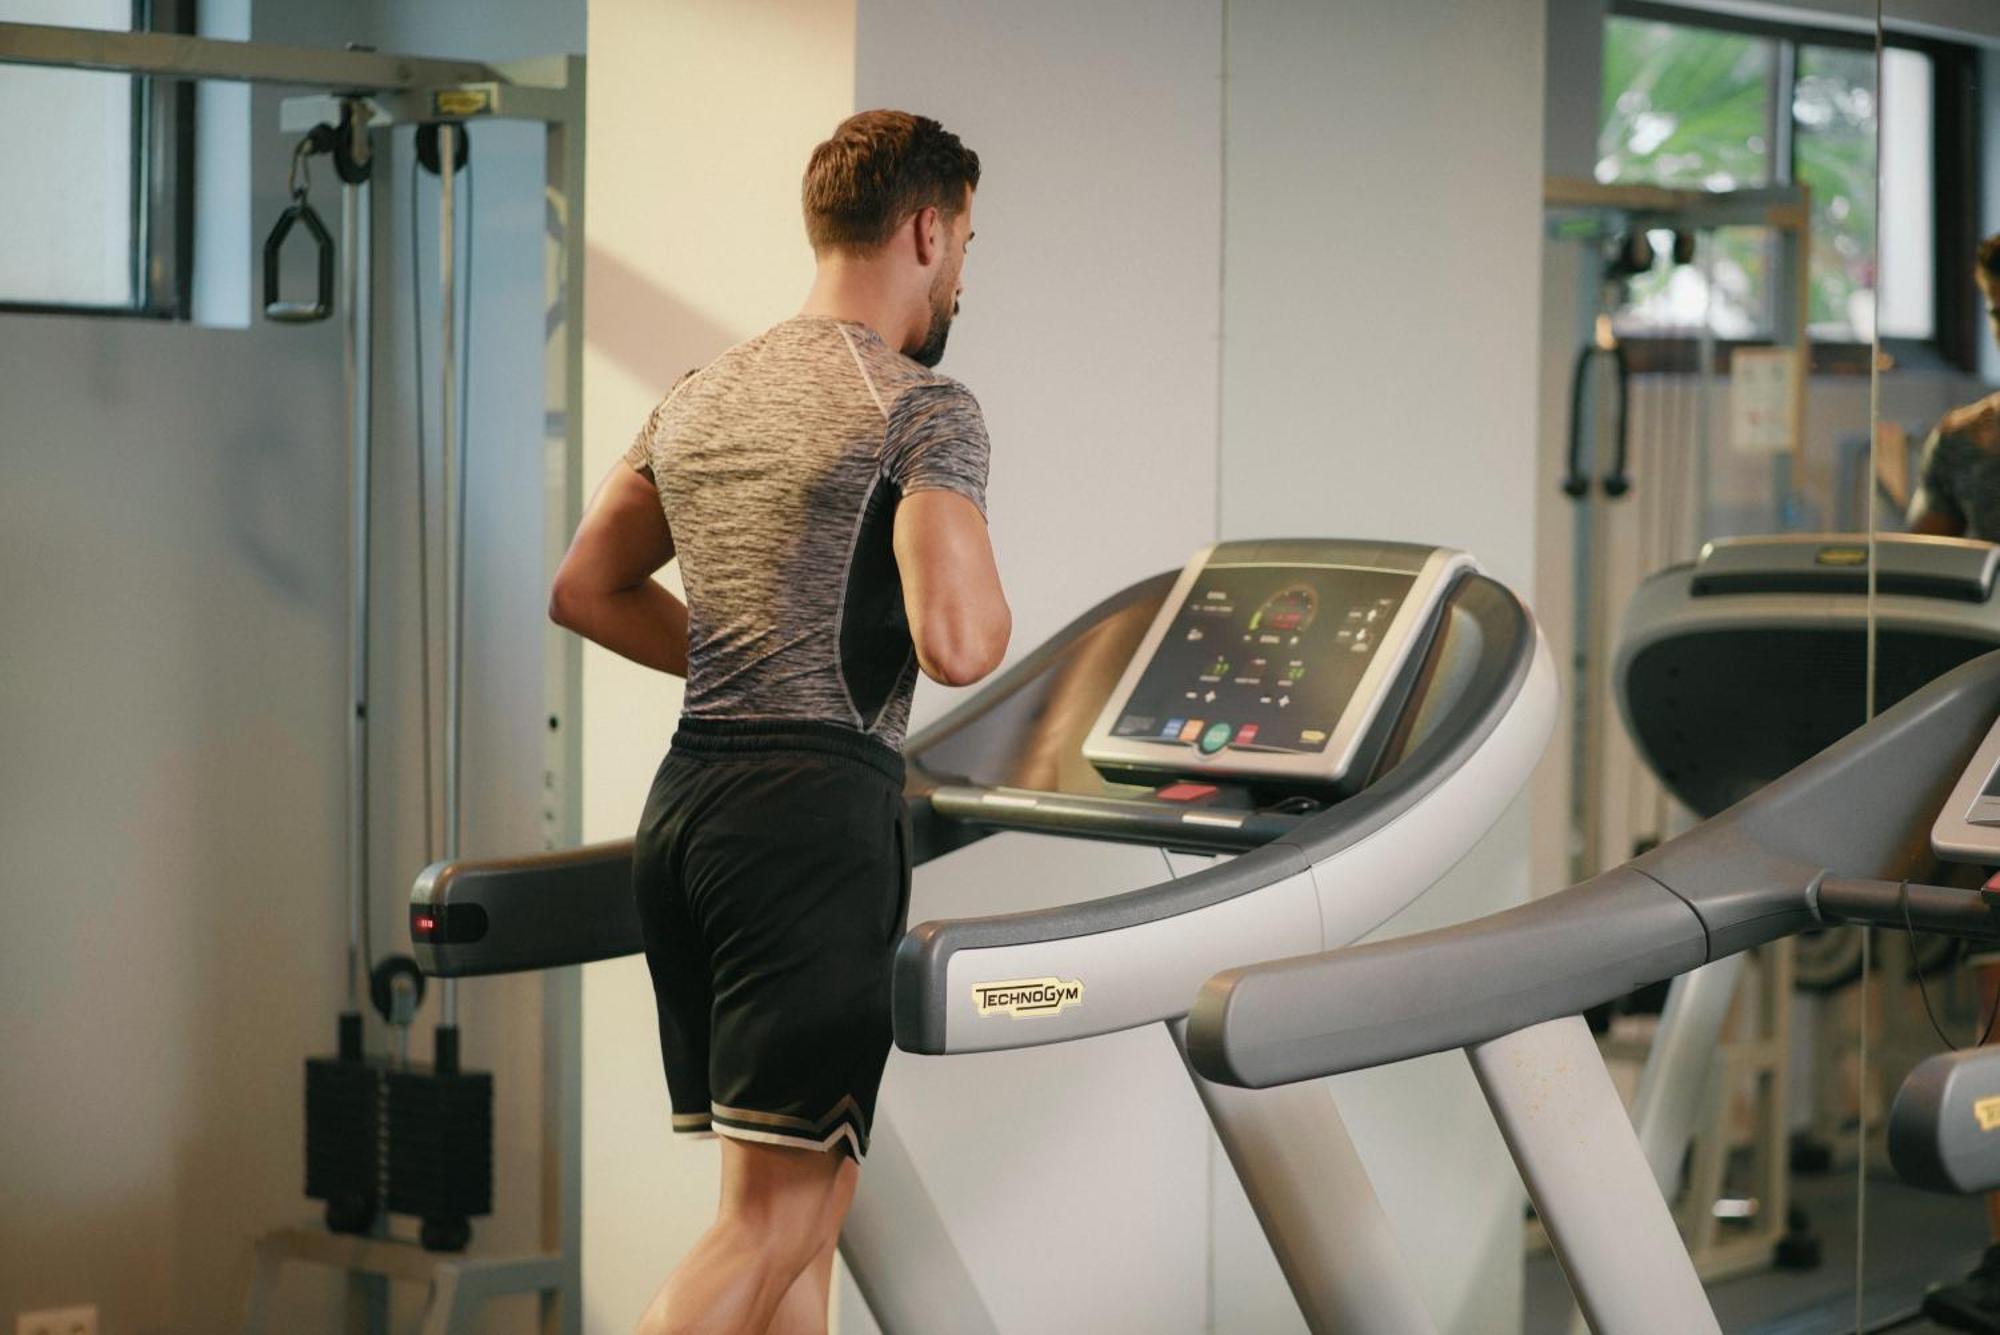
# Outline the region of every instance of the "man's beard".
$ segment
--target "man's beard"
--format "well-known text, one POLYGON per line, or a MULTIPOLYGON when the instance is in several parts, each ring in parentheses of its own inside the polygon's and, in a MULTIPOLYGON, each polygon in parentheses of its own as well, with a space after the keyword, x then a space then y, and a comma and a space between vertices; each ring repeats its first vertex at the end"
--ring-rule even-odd
POLYGON ((956 295, 950 295, 947 300, 940 301, 938 297, 948 295, 953 283, 939 283, 940 291, 934 291, 930 324, 921 347, 908 355, 915 361, 926 368, 934 368, 941 362, 945 349, 951 324, 957 312, 956 295))

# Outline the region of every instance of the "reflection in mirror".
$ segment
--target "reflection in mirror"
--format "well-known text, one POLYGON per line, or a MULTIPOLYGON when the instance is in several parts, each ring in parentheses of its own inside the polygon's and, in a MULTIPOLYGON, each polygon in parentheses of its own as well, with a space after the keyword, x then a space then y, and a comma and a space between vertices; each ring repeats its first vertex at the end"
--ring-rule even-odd
MULTIPOLYGON (((1995 357, 1981 239, 2000 228, 1979 144, 2000 145, 2000 104, 1994 78, 2000 6, 1969 6, 1942 28, 1934 7, 1914 0, 1880 0, 1876 54, 1879 58, 1879 210, 1856 220, 1848 241, 1873 257, 1874 301, 1853 303, 1854 335, 1873 340, 1875 385, 1865 486, 1879 581, 1870 618, 1875 709, 1887 708, 1914 671, 1912 643, 1942 620, 1958 620, 1986 648, 2000 646, 2000 598, 1973 598, 1940 616, 1919 599, 1885 584, 1901 549, 1948 540, 2000 541, 2000 398, 1993 398, 1995 357)), ((1817 1052, 1846 1067, 1838 1097, 1824 1080, 1818 1092, 1860 1126, 1851 1133, 1861 1211, 1857 1232, 1857 1311, 1876 1321, 1896 1312, 1913 1318, 1907 1329, 2000 1330, 2000 1252, 1992 1251, 1999 1216, 1979 1194, 1906 1181, 1893 1169, 1910 1164, 1916 1099, 1890 1117, 1912 1072, 1953 1047, 1972 1047, 1987 1034, 1996 971, 1978 950, 1891 926, 1872 933, 1865 981, 1828 998, 1815 1037, 1817 1052)), ((1919 847, 1907 871, 1920 880, 1977 886, 1993 868, 1947 862, 1919 847)))
MULTIPOLYGON (((1562 843, 1540 851, 1573 882, 1617 865, 1737 803, 1959 666, 2000 649, 2000 462, 2000 243, 1982 253, 1981 239, 1999 232, 2000 4, 1926 0, 1551 0, 1545 204, 1543 620, 1567 670, 1562 843), (1586 32, 1598 80, 1579 80, 1586 32)), ((2000 1329, 2000 1207, 1892 1173, 1891 1110, 1908 1073, 1947 1047, 1985 1036, 1995 992, 1963 945, 1894 924, 1828 928, 1720 961, 1592 1016, 1653 1168, 1725 1330, 2000 1329)), ((1976 888, 1991 868, 1937 862, 1913 835, 1900 874, 1935 887, 1976 888)), ((1576 1328, 1561 1288, 1541 1289, 1530 1273, 1529 1330, 1576 1328)), ((1900 813, 1922 784, 1887 772, 1870 814, 1900 813)), ((2000 1145, 2000 1071, 1986 1129, 2000 1145)))
MULTIPOLYGON (((1686 6, 1615 2, 1595 9, 1601 40, 1593 154, 1564 157, 1555 128, 1570 79, 1552 77, 1544 338, 1551 506, 1545 549, 1562 551, 1567 601, 1542 589, 1542 613, 1569 666, 1567 874, 1573 881, 1615 865, 1717 813, 1839 740, 1868 713, 1871 500, 1880 476, 1870 456, 1870 341, 1878 331, 1924 328, 1928 288, 1919 251, 1878 267, 1877 238, 1908 238, 1935 205, 1897 193, 1877 210, 1878 85, 1873 33, 1830 5, 1686 6)), ((1761 947, 1609 1006, 1591 1018, 1724 1330, 1854 1330, 1860 950, 1858 929, 1835 929, 1761 947)), ((1877 685, 1883 702, 2000 639, 1942 635, 1877 685)), ((1887 86, 1899 105, 1925 104, 1935 57, 1912 48, 1917 64, 1895 67, 1887 86)), ((1531 1279, 1529 1330, 1564 1328, 1540 1309, 1531 1279)), ((1554 4, 1552 25, 1589 7, 1554 4)), ((1907 131, 1913 144, 1935 132, 1926 120, 1907 131)))

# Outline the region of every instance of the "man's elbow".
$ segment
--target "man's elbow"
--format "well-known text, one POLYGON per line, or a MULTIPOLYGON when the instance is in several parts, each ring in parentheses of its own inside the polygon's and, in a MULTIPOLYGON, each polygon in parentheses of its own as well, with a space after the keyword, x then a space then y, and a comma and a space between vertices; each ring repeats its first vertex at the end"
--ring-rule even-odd
POLYGON ((572 580, 564 578, 560 573, 552 583, 548 605, 548 615, 551 622, 565 629, 575 631, 581 614, 581 597, 572 580))
POLYGON ((1011 617, 1003 614, 995 623, 977 630, 948 637, 943 642, 928 645, 920 657, 921 665, 927 676, 944 685, 957 687, 970 686, 985 678, 997 668, 1004 657, 1011 634, 1011 617))

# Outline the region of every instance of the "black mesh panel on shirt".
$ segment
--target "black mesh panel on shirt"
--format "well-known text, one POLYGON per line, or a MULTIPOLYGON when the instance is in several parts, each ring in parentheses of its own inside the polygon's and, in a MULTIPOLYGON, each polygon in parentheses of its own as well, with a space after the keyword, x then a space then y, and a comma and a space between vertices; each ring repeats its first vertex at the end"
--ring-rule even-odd
POLYGON ((872 490, 856 533, 843 600, 839 649, 842 674, 863 729, 873 729, 914 652, 893 548, 893 527, 899 491, 885 480, 872 490))

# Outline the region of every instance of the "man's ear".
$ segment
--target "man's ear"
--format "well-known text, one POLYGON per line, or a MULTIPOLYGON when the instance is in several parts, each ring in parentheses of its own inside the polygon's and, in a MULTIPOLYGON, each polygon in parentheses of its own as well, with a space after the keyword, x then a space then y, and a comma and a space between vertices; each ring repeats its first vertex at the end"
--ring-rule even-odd
POLYGON ((939 210, 934 206, 926 206, 912 215, 911 224, 914 230, 915 254, 920 265, 928 267, 937 261, 942 254, 944 239, 943 221, 939 210))

